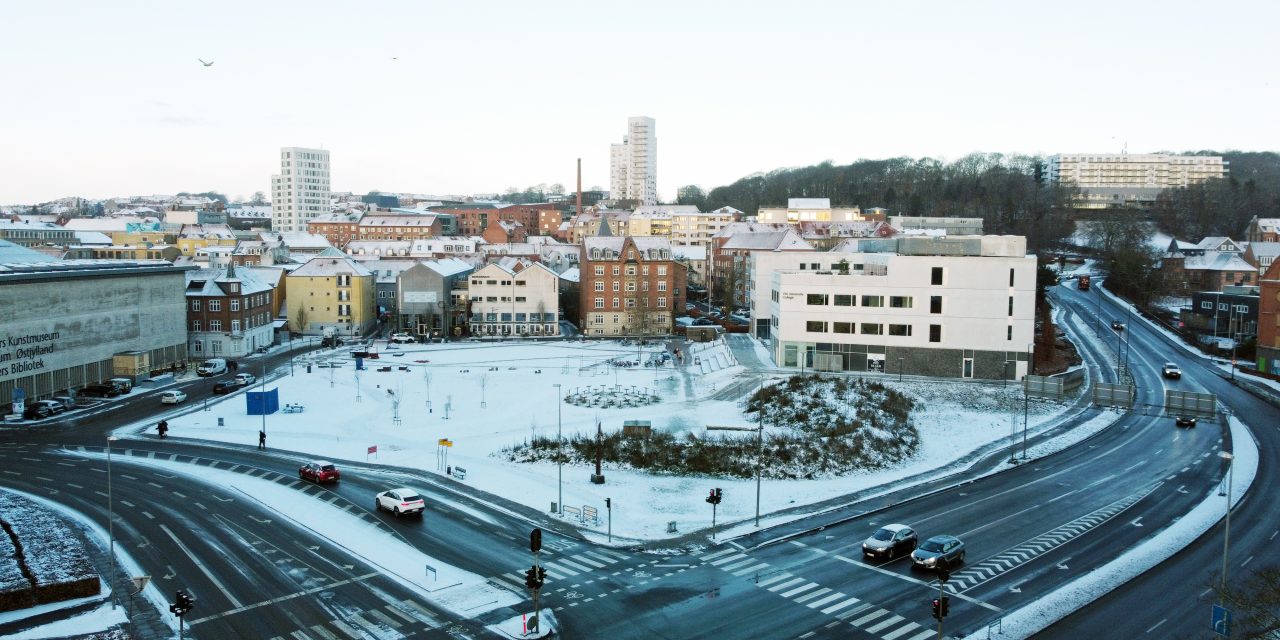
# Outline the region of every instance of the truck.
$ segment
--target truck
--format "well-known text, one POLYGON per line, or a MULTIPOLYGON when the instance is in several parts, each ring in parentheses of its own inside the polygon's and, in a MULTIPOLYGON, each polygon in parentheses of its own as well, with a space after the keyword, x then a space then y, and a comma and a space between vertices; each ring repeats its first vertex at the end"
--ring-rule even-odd
POLYGON ((1090 276, 1086 275, 1082 275, 1078 277, 1078 290, 1083 291, 1088 291, 1090 288, 1090 276))

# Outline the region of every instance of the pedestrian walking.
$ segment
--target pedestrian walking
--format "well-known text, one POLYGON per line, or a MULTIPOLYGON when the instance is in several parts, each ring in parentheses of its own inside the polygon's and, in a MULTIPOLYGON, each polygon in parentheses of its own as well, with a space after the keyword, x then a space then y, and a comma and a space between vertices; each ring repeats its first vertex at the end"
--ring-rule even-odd
POLYGON ((266 439, 266 434, 264 430, 260 430, 258 435, 259 435, 258 441, 259 439, 258 450, 265 450, 266 446, 265 447, 266 439))
POLYGON ((157 428, 159 435, 159 439, 165 439, 168 429, 168 424, 166 420, 161 420, 158 424, 157 428))

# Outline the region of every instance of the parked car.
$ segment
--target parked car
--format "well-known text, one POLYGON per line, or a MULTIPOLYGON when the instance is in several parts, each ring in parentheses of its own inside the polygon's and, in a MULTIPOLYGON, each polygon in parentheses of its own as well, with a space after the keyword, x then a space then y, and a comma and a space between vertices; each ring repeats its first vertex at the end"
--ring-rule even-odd
POLYGON ((213 394, 220 395, 232 393, 245 386, 245 385, 235 379, 222 381, 215 384, 212 391, 213 394))
POLYGON ((1162 375, 1166 378, 1180 379, 1182 373, 1178 365, 1171 363, 1164 363, 1162 370, 1162 375))
POLYGON ((212 376, 221 374, 227 372, 227 360, 219 358, 213 358, 205 361, 197 368, 197 376, 212 376))
POLYGON ((415 342, 415 338, 409 333, 400 332, 400 333, 393 333, 389 341, 396 344, 407 344, 415 342))
POLYGON ((1118 320, 1113 320, 1110 327, 1117 331, 1122 331, 1126 328, 1124 323, 1123 323, 1118 320))
POLYGON ((425 510, 425 501, 415 490, 408 488, 399 488, 377 493, 375 504, 376 510, 389 510, 398 517, 404 515, 422 515, 425 510))
POLYGON ((238 373, 234 376, 234 380, 242 386, 247 386, 252 384, 256 381, 256 377, 252 374, 248 373, 238 373))
POLYGON ((128 378, 117 377, 108 380, 105 384, 110 384, 114 386, 119 390, 121 394, 126 394, 131 392, 133 388, 133 381, 128 378))
POLYGON ((75 398, 68 396, 56 396, 51 399, 63 405, 66 410, 71 410, 76 408, 76 402, 75 398))
POLYGON ((187 399, 187 395, 185 392, 178 390, 167 390, 162 393, 160 397, 162 404, 178 404, 183 402, 187 399))
POLYGON ((326 461, 314 461, 301 466, 299 470, 299 478, 305 481, 309 481, 317 484, 331 482, 338 482, 340 479, 340 472, 333 463, 326 461))
POLYGON ((945 565, 950 569, 964 563, 965 551, 964 543, 956 537, 948 535, 940 535, 931 537, 919 545, 911 555, 913 568, 937 569, 940 563, 945 565))
POLYGON ((115 385, 105 384, 90 384, 82 388, 78 393, 80 396, 89 397, 97 397, 106 398, 119 396, 121 393, 115 385))
POLYGON ((911 527, 901 524, 890 524, 882 527, 862 543, 863 556, 870 557, 882 556, 892 559, 904 552, 909 553, 917 547, 918 535, 911 527))
POLYGON ((1175 422, 1177 427, 1195 427, 1197 422, 1197 418, 1193 416, 1178 416, 1175 422))
POLYGON ((26 419, 40 419, 63 413, 67 408, 62 403, 51 400, 38 400, 32 402, 26 406, 23 414, 26 419))

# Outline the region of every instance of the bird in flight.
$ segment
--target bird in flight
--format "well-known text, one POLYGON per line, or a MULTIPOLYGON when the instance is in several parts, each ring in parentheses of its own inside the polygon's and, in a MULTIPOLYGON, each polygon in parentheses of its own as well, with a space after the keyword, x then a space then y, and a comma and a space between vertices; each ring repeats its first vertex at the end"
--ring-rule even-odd
POLYGON ((198 58, 199 62, 200 62, 206 67, 210 67, 215 63, 212 61, 207 62, 202 59, 198 58))

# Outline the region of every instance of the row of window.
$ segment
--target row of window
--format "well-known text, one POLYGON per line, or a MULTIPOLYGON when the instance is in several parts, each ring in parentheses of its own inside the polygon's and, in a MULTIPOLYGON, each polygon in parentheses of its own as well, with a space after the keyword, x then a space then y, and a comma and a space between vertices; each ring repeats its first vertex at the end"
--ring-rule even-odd
MULTIPOLYGON (((268 303, 268 298, 267 294, 255 294, 244 299, 245 308, 250 308, 264 305, 268 303)), ((207 306, 209 312, 221 312, 221 299, 210 299, 207 306)), ((241 298, 231 298, 229 301, 229 310, 232 312, 238 312, 241 308, 241 298)), ((191 299, 191 311, 200 312, 202 307, 202 299, 191 299)))
MULTIPOLYGON (((663 276, 667 275, 667 269, 666 265, 659 265, 655 267, 657 276, 663 276)), ((605 266, 597 264, 594 268, 594 274, 599 276, 605 275, 605 266)), ((626 275, 631 276, 637 275, 637 267, 629 264, 626 268, 626 275)), ((615 264, 612 268, 612 275, 617 276, 622 274, 622 268, 615 264)), ((640 275, 649 276, 649 265, 641 265, 640 270, 640 275)))
MULTIPOLYGON (((245 318, 244 328, 249 329, 263 325, 268 323, 268 315, 264 313, 258 314, 245 318)), ((222 332, 222 322, 218 319, 213 319, 209 321, 209 326, 208 330, 211 332, 222 332)), ((237 319, 230 321, 230 332, 235 333, 240 333, 242 325, 241 320, 237 319)), ((196 332, 202 331, 202 322, 194 319, 191 323, 191 331, 196 332)))
MULTIPOLYGON (((519 312, 514 314, 516 322, 556 322, 556 314, 551 312, 531 312, 529 313, 519 312)), ((471 322, 475 323, 486 322, 512 322, 512 313, 477 313, 473 312, 471 315, 471 322)))
MULTIPOLYGON (((637 289, 637 284, 633 281, 625 282, 625 291, 634 293, 637 289)), ((658 281, 655 288, 659 292, 667 292, 667 281, 658 281)), ((594 285, 594 290, 598 292, 605 291, 606 283, 603 281, 596 281, 594 285)), ((622 285, 619 281, 612 281, 612 292, 619 292, 622 285)), ((640 291, 649 291, 649 281, 645 280, 640 282, 640 291)))
MULTIPOLYGON (((885 335, 885 325, 880 323, 870 323, 814 321, 806 321, 806 331, 812 333, 826 333, 876 335, 885 335)), ((888 335, 895 336, 910 337, 912 333, 912 324, 888 324, 888 335)))
MULTIPOLYGON (((594 299, 594 309, 605 309, 605 297, 598 297, 594 299)), ((667 298, 663 296, 656 298, 656 307, 662 309, 667 308, 667 298)), ((625 308, 629 309, 637 307, 636 298, 625 298, 625 308)), ((611 309, 618 309, 623 307, 620 304, 621 299, 617 297, 613 297, 611 309)))
MULTIPOLYGON (((1230 311, 1243 314, 1249 312, 1249 307, 1246 305, 1233 305, 1224 302, 1220 302, 1216 305, 1219 311, 1230 311)), ((1200 307, 1205 310, 1213 310, 1215 304, 1211 301, 1202 301, 1200 307)))
MULTIPOLYGON (((505 296, 486 296, 482 298, 484 302, 511 302, 513 298, 505 296)), ((516 303, 526 302, 527 298, 523 296, 516 296, 514 300, 516 303)), ((471 299, 478 301, 482 301, 481 297, 478 296, 471 299)))
MULTIPOLYGON (((830 305, 850 307, 858 306, 859 296, 852 294, 811 294, 806 294, 806 304, 812 306, 826 306, 830 305)), ((881 308, 885 306, 886 295, 861 295, 861 306, 869 308, 881 308)), ((889 308, 913 308, 913 296, 888 296, 889 308)), ((932 296, 932 300, 937 301, 940 313, 941 303, 941 296, 932 296)))
MULTIPOLYGON (((611 317, 611 324, 617 325, 621 324, 625 321, 626 324, 631 324, 636 320, 632 314, 626 314, 625 317, 614 313, 611 317)), ((657 314, 652 317, 654 326, 664 326, 668 321, 668 317, 664 314, 657 314)), ((605 314, 591 314, 591 324, 598 325, 604 325, 607 315, 605 314)))

